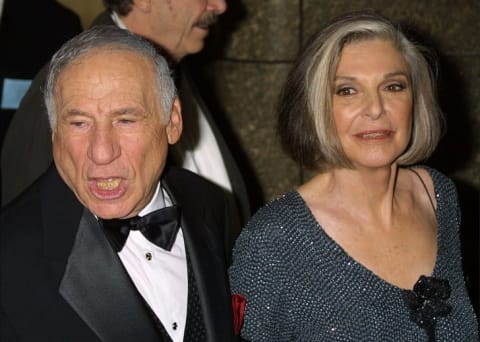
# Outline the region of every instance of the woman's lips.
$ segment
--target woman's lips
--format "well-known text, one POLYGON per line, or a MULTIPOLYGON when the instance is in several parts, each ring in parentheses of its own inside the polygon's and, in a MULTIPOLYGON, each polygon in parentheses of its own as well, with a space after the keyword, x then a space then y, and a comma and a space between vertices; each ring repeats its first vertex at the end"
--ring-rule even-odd
POLYGON ((393 135, 394 131, 390 130, 372 130, 370 131, 366 131, 354 134, 354 136, 360 139, 367 140, 381 140, 390 138, 393 135))

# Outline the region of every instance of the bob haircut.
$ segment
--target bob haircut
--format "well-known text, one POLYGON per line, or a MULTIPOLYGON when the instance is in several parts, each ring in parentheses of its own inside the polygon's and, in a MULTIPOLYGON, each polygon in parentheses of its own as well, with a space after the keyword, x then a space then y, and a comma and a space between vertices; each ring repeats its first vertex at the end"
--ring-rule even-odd
POLYGON ((112 25, 99 25, 91 28, 85 31, 68 41, 55 53, 50 62, 47 73, 44 95, 44 98, 51 130, 55 127, 57 116, 55 102, 55 95, 56 83, 60 74, 71 64, 77 61, 81 58, 89 54, 93 54, 100 51, 127 51, 131 53, 145 58, 150 61, 155 74, 158 96, 165 119, 169 118, 176 94, 176 90, 172 74, 167 61, 156 49, 153 45, 146 40, 126 30, 124 30, 112 25))
POLYGON ((397 161, 399 165, 411 165, 422 161, 429 157, 435 149, 442 134, 443 117, 436 99, 435 86, 435 76, 426 58, 427 50, 411 41, 390 21, 375 12, 355 12, 339 17, 312 37, 297 59, 281 93, 278 110, 278 130, 283 148, 292 158, 306 168, 318 171, 324 171, 334 168, 352 168, 351 162, 346 158, 338 137, 333 117, 332 108, 335 75, 343 47, 351 42, 379 39, 391 40, 408 64, 413 99, 412 128, 409 144, 397 161))

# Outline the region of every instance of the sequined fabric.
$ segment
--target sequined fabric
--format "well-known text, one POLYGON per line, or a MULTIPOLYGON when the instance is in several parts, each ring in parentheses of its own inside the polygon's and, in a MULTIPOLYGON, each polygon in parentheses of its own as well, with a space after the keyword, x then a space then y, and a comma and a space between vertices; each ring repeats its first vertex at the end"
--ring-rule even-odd
MULTIPOLYGON (((241 332, 242 337, 250 341, 428 341, 427 331, 410 319, 410 311, 403 298, 403 290, 384 281, 347 255, 341 247, 325 234, 298 193, 292 190, 258 211, 241 234, 235 245, 230 273, 232 293, 244 294, 247 300, 244 325, 241 332)), ((459 234, 459 211, 456 190, 451 180, 434 169, 428 169, 434 182, 437 203, 438 241, 438 254, 432 277, 449 280, 451 295, 447 302, 452 308, 448 315, 437 319, 435 331, 436 341, 478 341, 478 324, 465 287, 461 265, 459 234)))

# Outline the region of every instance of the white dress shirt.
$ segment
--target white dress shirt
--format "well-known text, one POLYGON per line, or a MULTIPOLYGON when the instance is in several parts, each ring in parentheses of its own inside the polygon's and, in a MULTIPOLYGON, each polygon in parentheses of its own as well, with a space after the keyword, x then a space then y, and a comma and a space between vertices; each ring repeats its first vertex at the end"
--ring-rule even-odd
POLYGON ((184 113, 184 128, 180 141, 176 144, 172 146, 172 151, 175 155, 177 148, 182 156, 183 154, 183 162, 182 167, 191 171, 211 181, 231 193, 232 187, 224 161, 218 143, 202 107, 199 103, 199 97, 191 82, 187 78, 183 71, 180 75, 180 89, 181 95, 182 113, 184 113), (188 120, 195 120, 195 122, 188 122, 188 120))
MULTIPOLYGON (((176 240, 170 252, 155 245, 146 239, 140 231, 131 231, 122 250, 118 254, 123 264, 137 289, 159 319, 174 342, 183 341, 186 323, 188 296, 188 282, 186 253, 182 231, 179 229, 176 240)), ((155 210, 172 205, 167 193, 158 185, 152 200, 138 215, 143 216, 155 210)))

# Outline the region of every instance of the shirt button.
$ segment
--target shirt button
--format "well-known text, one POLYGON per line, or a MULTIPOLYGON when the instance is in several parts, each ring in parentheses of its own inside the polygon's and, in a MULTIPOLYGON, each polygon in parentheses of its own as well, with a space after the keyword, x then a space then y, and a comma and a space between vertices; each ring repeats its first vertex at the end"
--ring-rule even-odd
POLYGON ((176 330, 178 326, 179 325, 175 322, 173 322, 172 327, 173 330, 176 330))
POLYGON ((152 258, 152 254, 149 252, 148 251, 145 255, 145 257, 149 262, 152 258))

